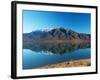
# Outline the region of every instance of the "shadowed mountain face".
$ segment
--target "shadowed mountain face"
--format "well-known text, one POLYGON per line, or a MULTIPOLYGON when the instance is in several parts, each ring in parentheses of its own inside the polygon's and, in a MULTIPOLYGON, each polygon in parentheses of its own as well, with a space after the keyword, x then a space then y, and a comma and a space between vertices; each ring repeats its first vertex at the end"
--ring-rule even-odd
POLYGON ((61 28, 57 28, 55 29, 44 31, 35 31, 28 33, 24 33, 23 36, 23 41, 26 42, 31 43, 29 42, 38 43, 42 43, 40 42, 49 43, 58 42, 58 43, 73 42, 90 42, 90 34, 80 33, 76 32, 72 30, 61 28))

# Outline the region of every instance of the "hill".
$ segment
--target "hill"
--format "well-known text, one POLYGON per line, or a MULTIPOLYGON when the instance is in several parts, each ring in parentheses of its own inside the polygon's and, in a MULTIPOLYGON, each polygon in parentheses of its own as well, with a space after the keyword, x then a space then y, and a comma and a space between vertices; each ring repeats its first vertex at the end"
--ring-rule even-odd
POLYGON ((59 28, 55 28, 57 29, 48 30, 40 31, 36 30, 38 31, 33 31, 29 33, 24 33, 23 36, 23 40, 24 42, 28 42, 41 43, 41 42, 50 43, 58 42, 58 43, 73 42, 90 42, 90 38, 91 38, 90 34, 83 33, 79 33, 69 29, 59 28))

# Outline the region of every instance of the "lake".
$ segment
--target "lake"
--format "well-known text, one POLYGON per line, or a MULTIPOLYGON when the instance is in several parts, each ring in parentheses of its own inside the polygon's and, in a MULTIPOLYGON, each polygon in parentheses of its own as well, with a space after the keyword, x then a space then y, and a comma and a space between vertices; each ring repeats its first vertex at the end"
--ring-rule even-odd
POLYGON ((73 44, 69 43, 71 44, 24 44, 23 47, 23 52, 22 57, 23 61, 22 59, 23 65, 23 69, 31 69, 40 68, 49 64, 53 64, 67 61, 82 59, 87 59, 91 57, 90 50, 91 52, 90 44, 85 43, 83 44, 84 43, 78 44, 73 44))

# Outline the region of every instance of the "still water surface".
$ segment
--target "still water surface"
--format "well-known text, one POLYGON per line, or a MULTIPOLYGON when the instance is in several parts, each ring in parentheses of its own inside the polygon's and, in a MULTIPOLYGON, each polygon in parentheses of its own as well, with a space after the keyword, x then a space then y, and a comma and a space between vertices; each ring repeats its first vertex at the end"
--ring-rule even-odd
POLYGON ((85 59, 90 58, 91 55, 89 54, 91 53, 90 50, 91 49, 89 44, 37 44, 39 45, 35 44, 27 44, 29 45, 24 45, 23 49, 23 53, 22 57, 23 61, 23 69, 32 69, 42 67, 47 65, 50 64, 58 63, 68 61, 79 59, 85 59))

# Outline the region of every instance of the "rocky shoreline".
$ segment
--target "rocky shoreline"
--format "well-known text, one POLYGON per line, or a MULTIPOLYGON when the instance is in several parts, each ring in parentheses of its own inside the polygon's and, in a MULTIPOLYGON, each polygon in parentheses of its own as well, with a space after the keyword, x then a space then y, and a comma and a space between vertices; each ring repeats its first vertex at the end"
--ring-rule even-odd
POLYGON ((47 66, 41 67, 44 68, 59 68, 72 67, 80 67, 91 66, 91 60, 89 59, 81 59, 79 60, 75 60, 67 62, 63 62, 55 64, 48 64, 47 66))

